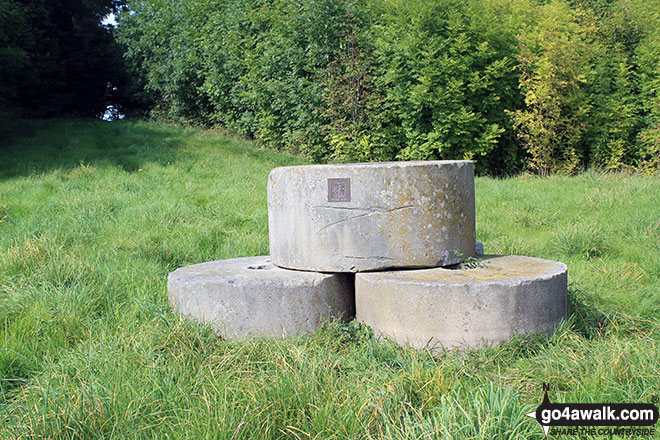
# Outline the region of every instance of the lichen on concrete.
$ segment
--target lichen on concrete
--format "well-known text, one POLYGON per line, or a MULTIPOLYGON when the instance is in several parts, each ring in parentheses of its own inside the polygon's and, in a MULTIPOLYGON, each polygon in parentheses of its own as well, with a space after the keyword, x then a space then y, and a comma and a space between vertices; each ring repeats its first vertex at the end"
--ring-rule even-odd
POLYGON ((319 165, 275 168, 269 176, 268 191, 269 231, 271 257, 276 265, 294 269, 333 272, 355 272, 393 268, 417 268, 453 264, 461 260, 453 250, 466 257, 475 255, 474 175, 472 161, 424 161, 359 164, 319 165), (350 179, 351 201, 335 202, 328 200, 328 179, 350 179))
POLYGON ((509 339, 516 334, 540 334, 549 336, 557 325, 567 317, 567 267, 563 263, 522 256, 485 256, 482 266, 468 269, 439 268, 420 270, 360 273, 355 276, 356 318, 371 326, 379 333, 387 335, 402 345, 434 350, 455 347, 493 345, 509 339))

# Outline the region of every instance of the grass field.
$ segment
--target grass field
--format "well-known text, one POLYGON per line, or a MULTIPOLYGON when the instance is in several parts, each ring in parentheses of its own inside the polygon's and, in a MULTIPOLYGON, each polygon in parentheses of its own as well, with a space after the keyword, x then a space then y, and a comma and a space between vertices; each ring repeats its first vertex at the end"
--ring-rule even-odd
POLYGON ((50 121, 23 124, 22 134, 0 148, 0 439, 308 439, 545 438, 538 424, 524 415, 540 404, 542 382, 550 382, 552 402, 649 402, 660 393, 660 178, 589 173, 577 177, 477 179, 477 235, 489 253, 514 253, 564 261, 569 267, 569 319, 548 339, 516 339, 497 348, 445 353, 435 357, 374 338, 367 327, 334 323, 306 338, 237 342, 217 339, 207 327, 183 321, 168 309, 165 276, 179 266, 215 259, 267 254, 266 177, 273 167, 304 162, 299 158, 261 149, 256 144, 227 137, 221 133, 138 122, 50 121))

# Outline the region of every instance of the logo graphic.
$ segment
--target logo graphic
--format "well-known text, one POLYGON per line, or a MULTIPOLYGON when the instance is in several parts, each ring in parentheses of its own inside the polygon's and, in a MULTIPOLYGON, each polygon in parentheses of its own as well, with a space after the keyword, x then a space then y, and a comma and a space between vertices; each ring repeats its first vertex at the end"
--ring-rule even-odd
POLYGON ((543 400, 534 412, 529 412, 527 416, 535 419, 542 427, 546 436, 556 431, 550 427, 572 427, 572 428, 556 430, 559 434, 625 435, 653 435, 656 429, 652 427, 658 420, 659 414, 658 408, 654 404, 637 403, 550 403, 548 396, 549 384, 543 384, 544 393, 543 400), (578 427, 598 427, 630 427, 628 428, 581 428, 578 433, 578 427), (633 428, 631 427, 650 427, 652 428, 633 428))
POLYGON ((328 178, 328 202, 351 202, 350 178, 328 178))

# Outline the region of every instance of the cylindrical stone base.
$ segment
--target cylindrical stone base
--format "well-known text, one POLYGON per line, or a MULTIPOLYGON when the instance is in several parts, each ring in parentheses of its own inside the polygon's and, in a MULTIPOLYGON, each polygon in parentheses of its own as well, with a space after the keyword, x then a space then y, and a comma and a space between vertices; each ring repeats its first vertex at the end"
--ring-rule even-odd
POLYGON ((433 267, 454 264, 475 254, 475 208, 473 163, 469 161, 421 161, 378 163, 299 166, 276 168, 270 174, 268 184, 268 205, 270 250, 273 263, 282 267, 303 270, 327 272, 356 272, 394 268, 410 268, 433 267))
POLYGON ((563 263, 522 256, 487 256, 478 268, 454 269, 442 268, 357 274, 355 282, 357 319, 371 326, 378 333, 386 334, 399 344, 434 350, 456 347, 476 347, 484 345, 495 345, 517 334, 540 334, 549 336, 558 323, 567 317, 567 267, 563 263))
POLYGON ((312 331, 319 327, 324 321, 335 318, 347 320, 354 316, 353 276, 346 274, 327 274, 287 270, 274 266, 266 255, 209 262, 179 268, 168 275, 168 292, 170 304, 177 311, 201 321, 212 323, 220 335, 227 337, 242 337, 264 335, 280 336, 285 335, 293 336, 312 331))

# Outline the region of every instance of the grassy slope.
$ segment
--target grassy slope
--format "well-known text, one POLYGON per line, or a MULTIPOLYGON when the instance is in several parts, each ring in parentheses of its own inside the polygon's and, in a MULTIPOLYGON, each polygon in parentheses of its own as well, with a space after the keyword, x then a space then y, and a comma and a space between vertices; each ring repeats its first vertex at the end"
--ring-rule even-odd
POLYGON ((168 310, 165 275, 178 266, 215 259, 267 253, 266 177, 271 167, 302 162, 298 158, 261 150, 252 144, 213 133, 144 123, 84 121, 52 121, 27 125, 26 134, 0 152, 0 220, 0 272, 0 439, 10 438, 145 438, 245 439, 250 438, 423 438, 430 433, 453 438, 543 438, 539 425, 522 415, 539 404, 541 382, 551 382, 553 401, 647 401, 660 391, 660 182, 656 178, 585 175, 579 177, 491 179, 477 179, 477 232, 488 252, 517 253, 560 260, 570 265, 570 319, 550 339, 516 340, 496 348, 432 357, 373 339, 361 326, 333 324, 307 338, 237 342, 218 340, 206 327, 183 321, 168 310))

